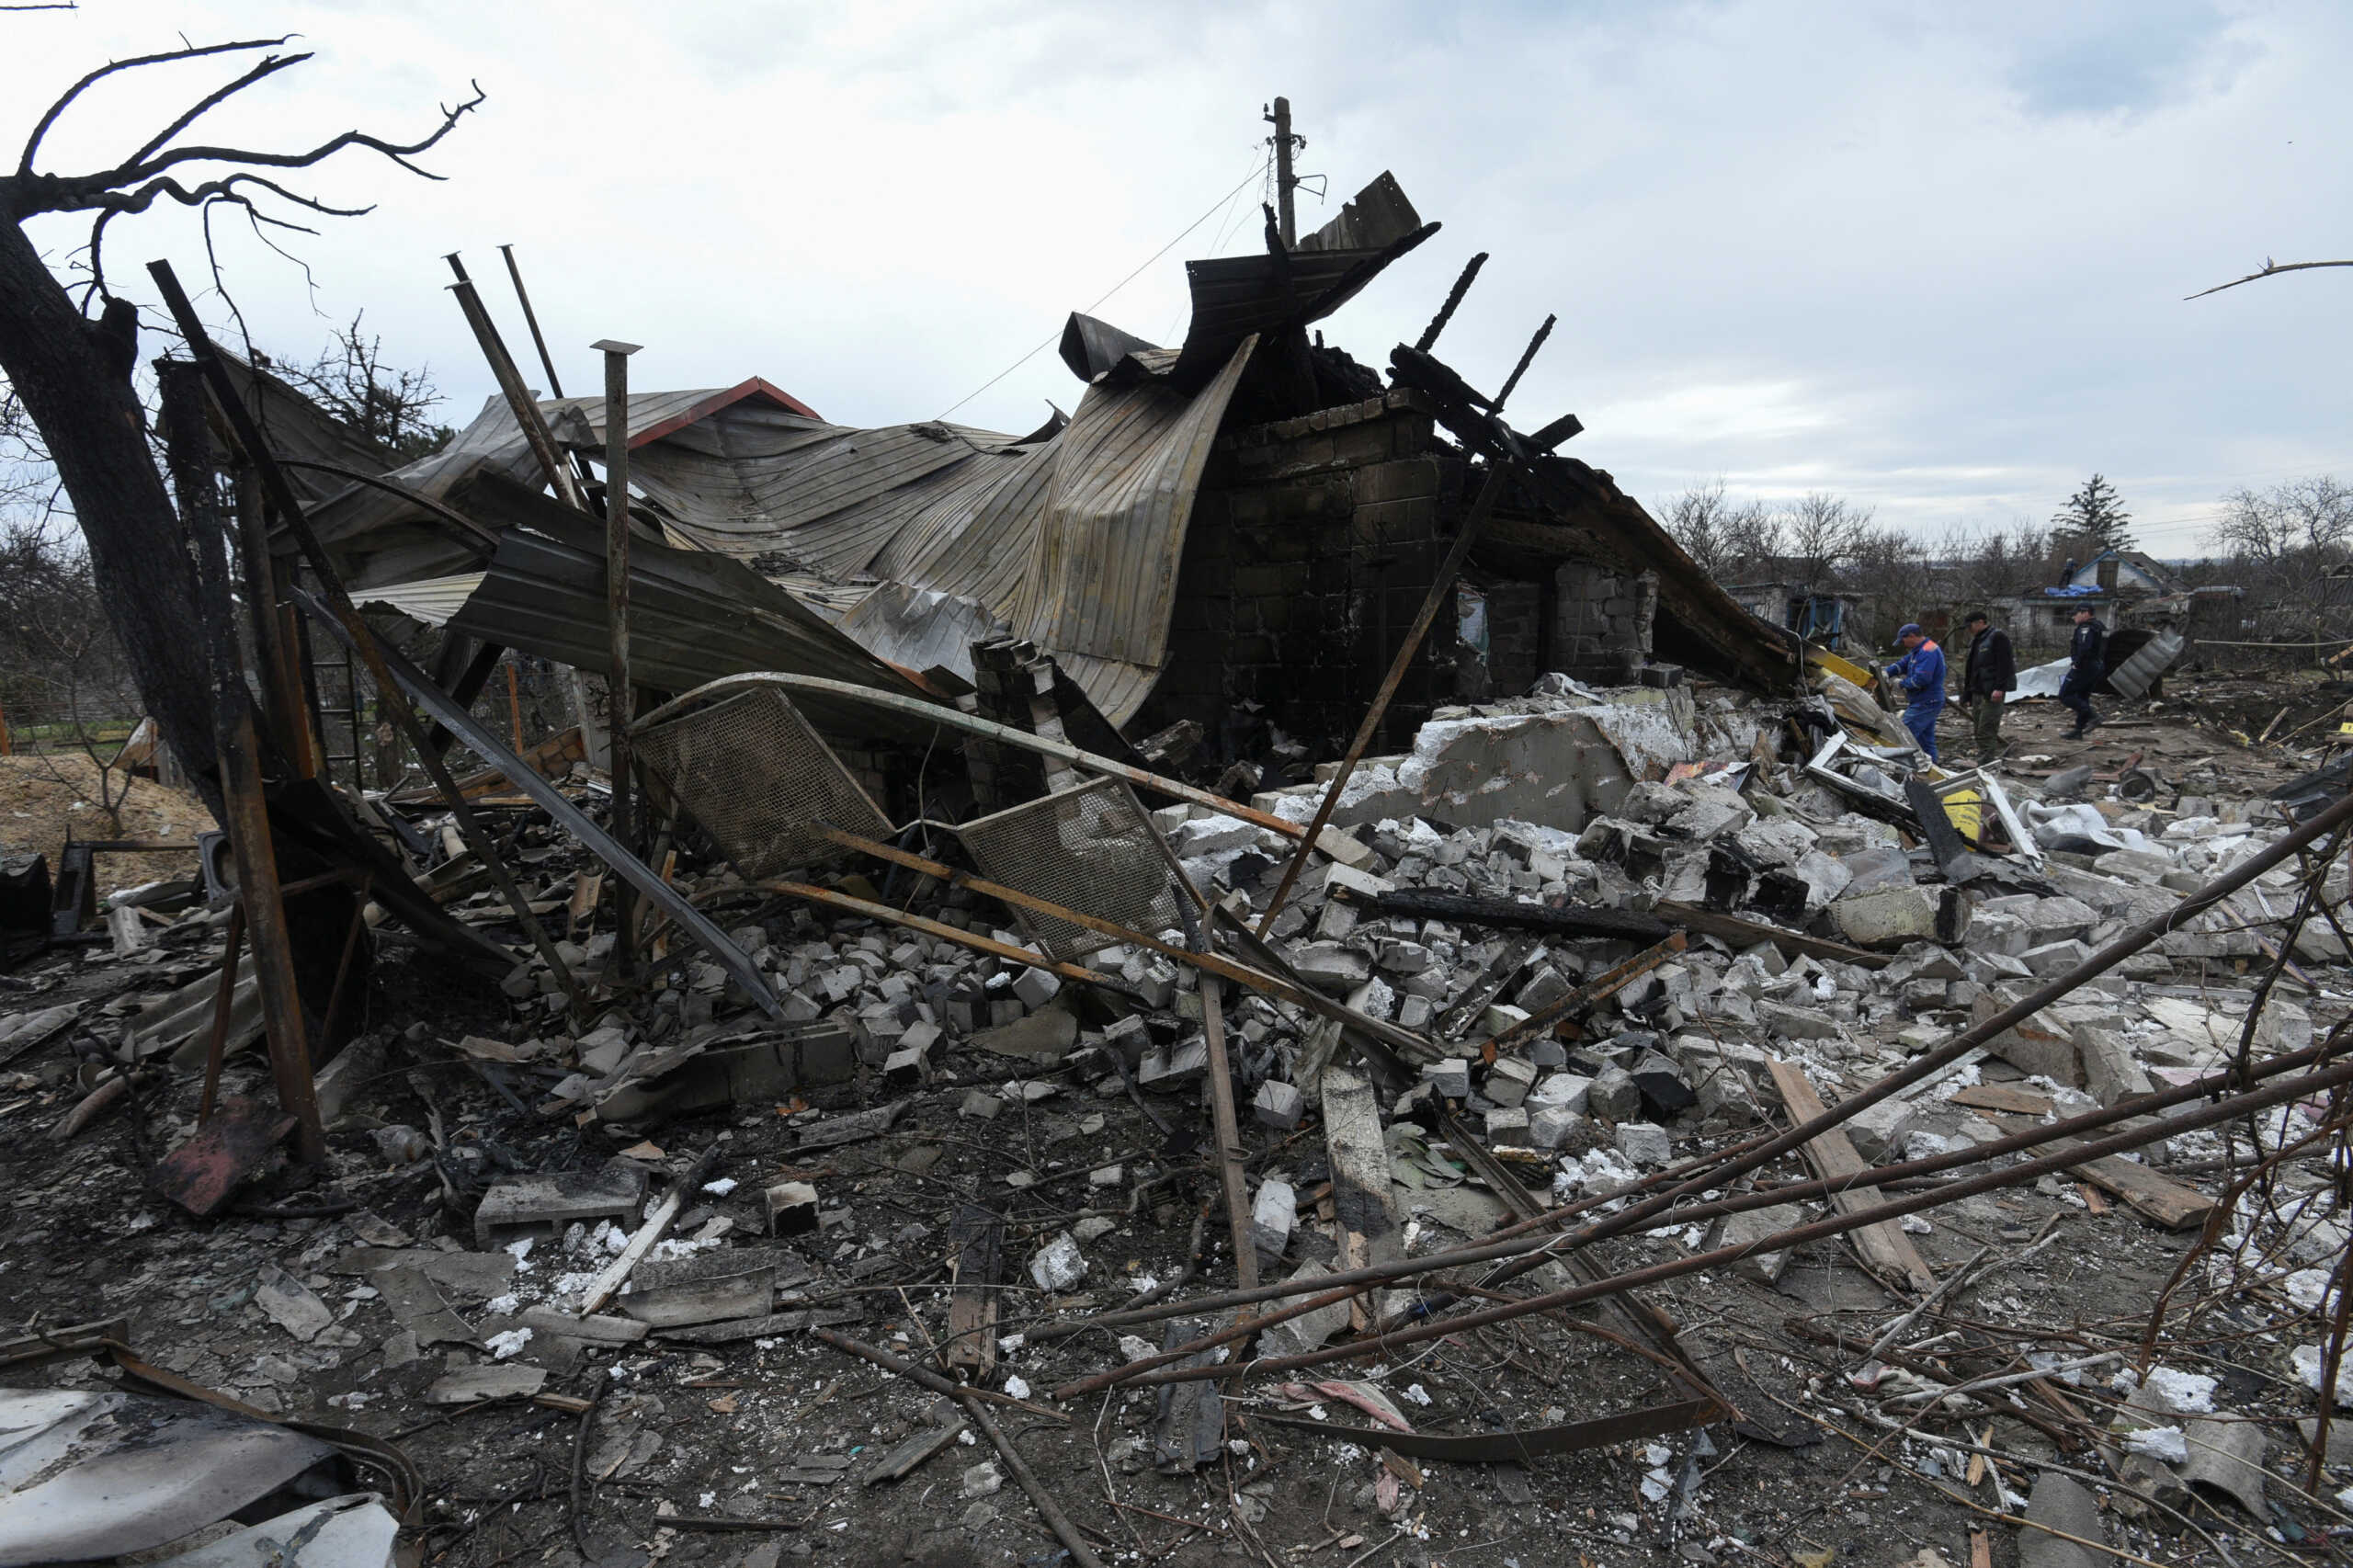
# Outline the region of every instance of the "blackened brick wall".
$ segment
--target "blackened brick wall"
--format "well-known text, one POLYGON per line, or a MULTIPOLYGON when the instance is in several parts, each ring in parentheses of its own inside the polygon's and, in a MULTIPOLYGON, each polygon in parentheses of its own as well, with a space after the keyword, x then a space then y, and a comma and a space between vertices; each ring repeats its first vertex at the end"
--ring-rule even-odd
MULTIPOLYGON (((1133 732, 1187 717, 1204 723, 1215 746, 1241 699, 1261 703, 1272 722, 1328 756, 1352 734, 1427 594, 1460 510, 1459 465, 1434 439, 1431 418, 1411 392, 1392 392, 1380 399, 1233 433, 1219 442, 1197 501, 1173 609, 1169 657, 1154 699, 1133 732)), ((1440 615, 1389 710, 1376 751, 1403 747, 1431 710, 1454 697, 1457 633, 1452 615, 1440 615)))

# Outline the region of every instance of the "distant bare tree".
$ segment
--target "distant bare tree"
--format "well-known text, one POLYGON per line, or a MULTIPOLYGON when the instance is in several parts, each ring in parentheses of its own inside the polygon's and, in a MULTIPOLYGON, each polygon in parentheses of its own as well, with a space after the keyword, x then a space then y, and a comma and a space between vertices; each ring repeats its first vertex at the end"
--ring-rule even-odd
POLYGON ((430 420, 428 412, 444 402, 426 368, 398 369, 384 363, 380 336, 363 333, 363 313, 356 313, 348 325, 334 328, 332 345, 307 367, 278 362, 269 368, 360 437, 409 461, 437 451, 453 437, 452 427, 430 420))
POLYGON ((2353 542, 2353 491, 2330 475, 2280 483, 2260 493, 2245 487, 2224 497, 2222 515, 2209 534, 2210 543, 2218 552, 2251 566, 2296 570, 2322 570, 2343 563, 2353 542))
POLYGON ((1722 478, 1705 485, 1694 485, 1662 505, 1663 525, 1693 559, 1720 581, 1741 582, 1768 576, 1778 570, 1782 543, 1780 521, 1761 501, 1732 499, 1722 478))
POLYGON ((1870 524, 1873 511, 1822 492, 1814 492, 1786 507, 1780 517, 1781 554, 1795 580, 1822 587, 1833 585, 1839 566, 1854 559, 1870 537, 1870 524))

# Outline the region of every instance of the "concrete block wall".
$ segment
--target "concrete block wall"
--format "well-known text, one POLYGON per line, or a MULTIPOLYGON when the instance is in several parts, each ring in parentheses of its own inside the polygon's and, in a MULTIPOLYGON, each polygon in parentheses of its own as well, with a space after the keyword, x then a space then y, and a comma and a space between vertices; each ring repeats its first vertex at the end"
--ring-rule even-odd
MULTIPOLYGON (((1460 510, 1459 472, 1435 439, 1430 414, 1411 392, 1392 392, 1378 399, 1232 433, 1218 443, 1193 515, 1172 614, 1170 654, 1162 681, 1139 723, 1144 730, 1186 717, 1201 722, 1215 740, 1239 701, 1259 702, 1272 722, 1322 750, 1351 735, 1418 609, 1451 537, 1448 528, 1460 510)), ((1376 750, 1404 744, 1431 710, 1454 697, 1456 633, 1451 616, 1441 616, 1392 704, 1376 750)))
POLYGON ((1590 684, 1630 685, 1651 653, 1657 602, 1657 580, 1654 573, 1620 574, 1602 566, 1569 562, 1556 570, 1552 636, 1547 666, 1590 684))
POLYGON ((1489 640, 1489 675, 1494 697, 1504 698, 1523 695, 1545 669, 1544 585, 1534 582, 1495 583, 1485 587, 1489 640))

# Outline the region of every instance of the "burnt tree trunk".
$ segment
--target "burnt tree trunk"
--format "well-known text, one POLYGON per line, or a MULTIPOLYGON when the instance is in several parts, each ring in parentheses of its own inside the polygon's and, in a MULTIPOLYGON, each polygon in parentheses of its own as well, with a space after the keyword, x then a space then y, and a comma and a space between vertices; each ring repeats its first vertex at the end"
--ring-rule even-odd
POLYGON ((41 433, 86 541, 101 601, 131 665, 142 702, 217 819, 221 814, 215 765, 213 706, 199 617, 196 574, 170 494, 147 447, 143 413, 131 379, 136 354, 135 315, 110 310, 106 327, 83 318, 10 212, 0 212, 0 365, 41 433))

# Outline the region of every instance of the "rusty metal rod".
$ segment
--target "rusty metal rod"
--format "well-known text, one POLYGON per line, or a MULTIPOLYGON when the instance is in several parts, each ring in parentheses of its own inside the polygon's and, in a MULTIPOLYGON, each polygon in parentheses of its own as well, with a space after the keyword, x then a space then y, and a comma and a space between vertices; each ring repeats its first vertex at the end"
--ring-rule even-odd
MULTIPOLYGON (((1091 1322, 1093 1327, 1125 1327, 1170 1316, 1212 1312, 1312 1291, 1319 1293, 1298 1309, 1258 1320, 1260 1325, 1348 1299, 1368 1285, 1389 1284, 1421 1275, 1485 1263, 1535 1256, 1540 1261, 1559 1256, 1563 1248, 1589 1239, 1589 1233, 1531 1240, 1530 1233, 1597 1207, 1608 1198, 1596 1196, 1576 1205, 1504 1228, 1480 1244, 1331 1274, 1106 1314, 1091 1322)), ((1873 1167, 1851 1176, 1795 1181, 1677 1210, 1645 1229, 1671 1229, 1702 1218, 1830 1197, 1857 1186, 1876 1186, 1984 1162, 2200 1099, 2226 1088, 2234 1074, 2227 1070, 2174 1088, 1960 1150, 1893 1165, 1873 1167)), ((2257 1064, 2252 1076, 2259 1082, 2310 1066, 2329 1055, 2342 1040, 2341 1032, 2327 1040, 2257 1064)), ((1938 1199, 1961 1192, 1961 1183, 1940 1183, 1930 1191, 1938 1199)), ((2069 1157, 2079 1162, 2090 1156, 2070 1150, 2069 1157)))
MULTIPOLYGON (((1054 1398, 1064 1401, 1117 1382, 1139 1386, 1235 1378, 1255 1373, 1277 1374, 1371 1354, 1393 1352, 1414 1344, 1676 1278, 1733 1264, 1761 1250, 1780 1250, 1902 1217, 1964 1197, 2034 1180, 2086 1161, 2131 1151, 2160 1139, 2200 1129, 2353 1082, 2353 1062, 2340 1064, 2209 1104, 2181 1117, 2123 1130, 2103 1140, 1994 1171, 1930 1193, 1913 1195, 1850 1212, 1843 1212, 1762 1237, 1575 1286, 1345 1345, 1290 1357, 1198 1368, 1161 1366, 1162 1357, 1146 1358, 1055 1391, 1054 1398)), ((1197 1355, 1200 1345, 1165 1353, 1169 1357, 1197 1355)), ((1247 1326, 1261 1329, 1270 1319, 1261 1318, 1247 1326)))
POLYGON ((544 477, 559 499, 577 510, 587 510, 574 477, 542 415, 507 351, 472 282, 462 279, 449 286, 544 477))
POLYGON ((1343 760, 1328 786, 1298 850, 1289 862, 1256 932, 1262 939, 1267 936, 1303 868, 1311 846, 1318 841, 1355 769, 1371 744, 1387 710, 1440 608, 1452 595, 1454 582, 1471 548, 1475 543, 1502 493, 1503 478, 1500 469, 1492 467, 1435 577, 1418 614, 1407 631, 1343 760))
MULTIPOLYGON (((1257 1256, 1252 1234, 1244 1164, 1249 1151, 1241 1143, 1223 1025, 1221 981, 1212 974, 1203 974, 1199 980, 1207 1062, 1207 1086, 1218 1149, 1221 1187, 1228 1215, 1237 1286, 1246 1289, 1258 1284, 1257 1256)), ((1210 942, 1190 903, 1179 889, 1177 903, 1188 949, 1207 952, 1210 942)))
MULTIPOLYGON (((1145 1000, 1118 976, 1050 958, 1023 948, 1003 943, 919 915, 828 889, 781 880, 762 880, 745 885, 756 890, 792 897, 877 919, 942 938, 996 958, 1047 971, 1063 979, 1101 987, 1140 1003, 1145 1000)), ((717 889, 717 893, 735 893, 740 888, 717 889)))

